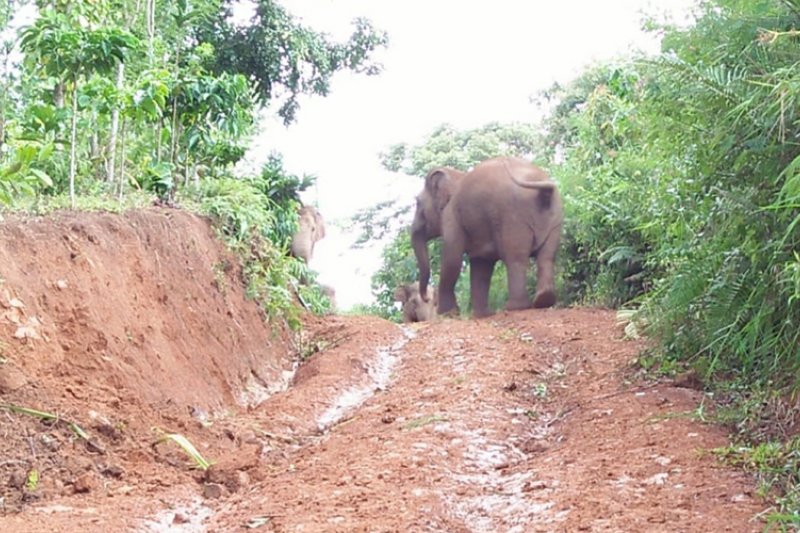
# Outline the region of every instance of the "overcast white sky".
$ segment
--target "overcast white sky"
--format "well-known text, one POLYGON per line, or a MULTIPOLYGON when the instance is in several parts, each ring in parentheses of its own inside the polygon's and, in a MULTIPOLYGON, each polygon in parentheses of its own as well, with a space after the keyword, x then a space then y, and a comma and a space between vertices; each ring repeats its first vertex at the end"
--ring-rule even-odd
POLYGON ((565 82, 576 76, 587 64, 638 49, 653 52, 659 50, 657 41, 640 30, 643 9, 651 14, 653 6, 679 14, 686 13, 693 0, 560 0, 555 2, 538 0, 282 0, 283 5, 315 29, 343 39, 349 36, 351 19, 364 15, 390 34, 390 47, 379 55, 385 71, 376 78, 345 73, 335 75, 329 97, 303 98, 297 121, 287 129, 276 120, 267 120, 248 157, 253 162, 262 162, 273 149, 283 153, 286 168, 292 172, 317 174, 317 187, 304 196, 305 203, 317 204, 329 224, 328 237, 318 243, 311 266, 320 273, 320 281, 335 287, 340 308, 371 302, 370 277, 380 264, 380 245, 360 252, 349 249, 354 237, 332 227, 363 208, 393 197, 409 202, 421 188, 421 180, 383 171, 377 154, 397 142, 421 142, 438 124, 449 123, 461 128, 475 127, 493 121, 535 121, 537 108, 528 101, 531 95, 557 81, 565 82))

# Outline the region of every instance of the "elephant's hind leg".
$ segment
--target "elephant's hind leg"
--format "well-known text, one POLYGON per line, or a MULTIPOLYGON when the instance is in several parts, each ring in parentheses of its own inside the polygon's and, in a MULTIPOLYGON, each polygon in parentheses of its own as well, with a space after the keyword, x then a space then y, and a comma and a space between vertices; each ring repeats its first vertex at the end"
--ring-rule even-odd
POLYGON ((536 308, 543 308, 552 307, 556 302, 556 295, 554 289, 544 289, 540 291, 538 289, 534 298, 533 307, 536 308))
POLYGON ((471 301, 472 303, 473 314, 477 319, 492 315, 488 305, 488 299, 491 279, 495 264, 495 260, 491 260, 476 258, 472 258, 470 262, 471 301))
POLYGON ((552 233, 537 253, 536 257, 537 267, 537 286, 533 304, 535 308, 544 308, 553 306, 556 302, 556 298, 554 276, 554 267, 556 255, 560 240, 560 233, 552 233))
POLYGON ((529 260, 528 256, 515 257, 506 261, 509 298, 505 308, 510 311, 528 309, 531 307, 531 302, 527 291, 526 278, 529 260))
POLYGON ((511 311, 528 309, 532 306, 527 287, 527 274, 530 264, 531 243, 533 242, 533 233, 528 227, 517 224, 507 223, 502 229, 502 240, 500 244, 500 258, 504 263, 507 269, 508 299, 505 309, 511 311))

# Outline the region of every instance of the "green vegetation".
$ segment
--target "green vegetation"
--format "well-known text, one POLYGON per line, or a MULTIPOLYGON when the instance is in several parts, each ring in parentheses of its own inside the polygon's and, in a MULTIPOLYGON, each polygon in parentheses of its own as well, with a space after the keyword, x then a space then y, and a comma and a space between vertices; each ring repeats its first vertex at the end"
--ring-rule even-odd
POLYGON ((731 446, 714 451, 720 458, 729 463, 740 467, 756 476, 759 483, 759 494, 764 497, 776 495, 781 511, 767 516, 768 527, 775 526, 787 531, 790 525, 795 531, 800 524, 800 458, 800 438, 793 437, 784 442, 771 441, 755 445, 739 446, 731 446))
POLYGON ((403 430, 411 430, 426 426, 432 424, 449 421, 445 415, 435 414, 432 415, 427 415, 416 418, 407 422, 403 426, 403 430))
POLYGON ((0 409, 6 410, 10 412, 29 416, 55 424, 58 423, 63 423, 78 437, 89 442, 90 439, 86 431, 81 428, 77 423, 72 422, 58 415, 22 406, 6 403, 1 403, 0 409))
POLYGON ((659 57, 598 68, 548 96, 559 101, 547 123, 546 142, 552 169, 564 188, 568 213, 563 276, 568 297, 617 305, 627 302, 639 308, 649 334, 659 339, 663 358, 686 361, 706 380, 721 378, 751 387, 795 388, 798 384, 798 267, 800 208, 797 170, 800 150, 791 129, 798 118, 790 88, 798 76, 794 55, 798 42, 785 32, 800 23, 800 13, 788 2, 715 1, 702 5, 696 25, 684 30, 666 29, 663 52, 659 57))
POLYGON ((260 175, 241 178, 224 177, 206 181, 192 198, 199 199, 198 210, 211 217, 224 240, 241 259, 245 276, 248 281, 247 294, 261 304, 269 317, 285 319, 292 329, 300 328, 299 309, 294 305, 295 295, 314 312, 323 313, 329 309, 330 303, 316 284, 300 285, 299 279, 314 279, 314 273, 308 270, 304 263, 288 256, 292 235, 297 227, 299 200, 297 194, 313 183, 313 178, 308 176, 302 178, 285 173, 280 158, 272 157, 264 167, 260 175))
POLYGON ((328 95, 332 75, 344 69, 373 75, 380 70, 371 58, 375 50, 386 45, 387 37, 364 19, 355 20, 351 38, 340 43, 301 24, 274 0, 257 0, 252 19, 236 23, 232 17, 236 0, 70 0, 6 0, 0 3, 0 149, 0 207, 46 212, 61 207, 116 210, 151 204, 155 196, 162 202, 174 202, 210 215, 227 241, 242 257, 251 295, 259 300, 270 317, 286 318, 293 327, 298 325, 294 294, 311 310, 322 312, 330 305, 317 287, 297 284, 306 267, 285 255, 297 221, 298 193, 311 184, 312 178, 287 175, 278 157, 270 159, 255 175, 234 177, 233 166, 243 158, 261 108, 278 103, 278 114, 289 124, 297 113, 299 95, 328 95), (34 15, 32 22, 21 29, 18 17, 25 7, 34 15))

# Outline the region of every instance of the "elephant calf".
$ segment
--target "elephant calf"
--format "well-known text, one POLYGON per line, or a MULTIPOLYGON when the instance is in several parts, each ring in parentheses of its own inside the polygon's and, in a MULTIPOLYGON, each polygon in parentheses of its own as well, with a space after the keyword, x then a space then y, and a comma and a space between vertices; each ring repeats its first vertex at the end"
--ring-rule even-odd
POLYGON ((396 288, 394 295, 395 299, 403 304, 403 319, 404 323, 429 321, 435 317, 438 296, 436 288, 432 287, 428 289, 432 294, 430 300, 426 302, 421 296, 418 282, 402 285, 396 288))

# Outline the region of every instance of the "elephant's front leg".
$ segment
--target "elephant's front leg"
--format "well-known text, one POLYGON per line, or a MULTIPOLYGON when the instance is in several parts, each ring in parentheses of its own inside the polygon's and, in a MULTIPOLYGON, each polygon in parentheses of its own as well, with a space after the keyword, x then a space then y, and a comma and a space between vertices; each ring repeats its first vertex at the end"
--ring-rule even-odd
POLYGON ((538 251, 536 256, 537 268, 537 286, 533 304, 535 308, 544 308, 553 306, 556 302, 556 298, 554 276, 554 267, 560 240, 560 231, 554 231, 547 239, 544 244, 538 251))
POLYGON ((455 286, 461 272, 463 253, 463 247, 458 240, 448 243, 447 239, 443 239, 441 256, 438 310, 438 315, 443 315, 458 316, 459 310, 455 296, 455 286))
POLYGON ((470 272, 471 298, 473 314, 476 318, 486 317, 492 314, 489 308, 488 303, 489 292, 492 274, 495 266, 495 261, 491 260, 476 258, 470 259, 470 272))

